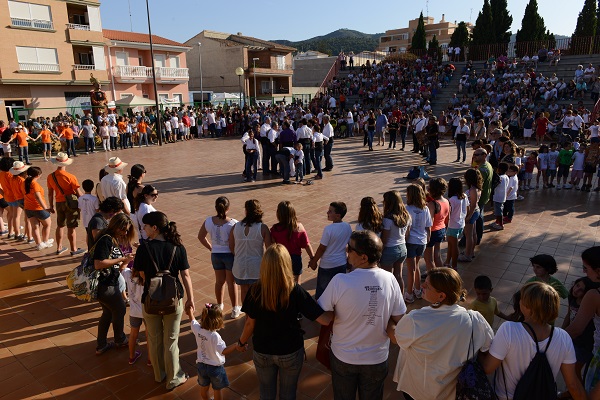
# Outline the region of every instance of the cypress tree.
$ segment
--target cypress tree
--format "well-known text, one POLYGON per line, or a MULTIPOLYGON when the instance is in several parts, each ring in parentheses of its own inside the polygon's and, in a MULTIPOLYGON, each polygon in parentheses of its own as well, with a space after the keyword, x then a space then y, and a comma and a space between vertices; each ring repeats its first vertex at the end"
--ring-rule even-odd
POLYGON ((546 29, 543 18, 538 13, 538 7, 537 0, 530 0, 525 9, 524 15, 522 20, 521 29, 517 31, 516 38, 516 42, 539 41, 547 39, 546 29))
POLYGON ((491 44, 496 42, 494 34, 493 23, 493 19, 492 12, 489 0, 484 0, 484 4, 481 12, 480 11, 473 30, 473 45, 480 45, 491 44))
POLYGON ((430 42, 429 41, 428 52, 429 56, 433 58, 434 60, 441 61, 442 59, 442 52, 441 47, 437 38, 435 34, 430 42))
POLYGON ((411 46, 411 50, 426 50, 427 46, 426 34, 424 22, 423 14, 421 11, 417 27, 414 34, 412 38, 411 46))
POLYGON ((508 9, 507 0, 490 0, 490 4, 493 21, 494 43, 509 43, 512 32, 510 30, 513 20, 512 16, 509 14, 508 9))
POLYGON ((596 0, 585 0, 584 5, 582 10, 579 14, 575 31, 573 36, 580 37, 595 36, 596 32, 597 22, 597 7, 596 0))
POLYGON ((459 47, 464 48, 465 45, 468 45, 469 39, 469 31, 465 22, 461 21, 453 33, 450 42, 449 46, 454 47, 459 47))

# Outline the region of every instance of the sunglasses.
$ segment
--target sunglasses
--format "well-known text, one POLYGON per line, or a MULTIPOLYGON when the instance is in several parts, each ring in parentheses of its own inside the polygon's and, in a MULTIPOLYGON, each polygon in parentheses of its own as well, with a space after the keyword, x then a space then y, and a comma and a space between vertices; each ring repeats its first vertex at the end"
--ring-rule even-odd
POLYGON ((349 253, 354 252, 358 254, 358 252, 357 252, 355 247, 352 247, 349 243, 347 246, 347 252, 349 253))
POLYGON ((152 197, 154 198, 158 197, 159 194, 157 193, 152 193, 148 195, 152 197))

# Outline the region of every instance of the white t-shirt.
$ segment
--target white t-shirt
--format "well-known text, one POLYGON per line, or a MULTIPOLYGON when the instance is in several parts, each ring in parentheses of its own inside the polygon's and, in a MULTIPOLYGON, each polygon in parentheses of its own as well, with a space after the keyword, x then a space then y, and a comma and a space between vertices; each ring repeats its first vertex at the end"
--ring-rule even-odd
POLYGON ((383 230, 390 231, 387 243, 384 243, 384 247, 393 247, 401 245, 406 243, 405 236, 407 231, 411 225, 411 221, 410 216, 405 227, 400 227, 396 226, 392 219, 386 218, 383 219, 383 230))
MULTIPOLYGON (((504 322, 497 331, 490 348, 490 355, 502 361, 502 365, 506 376, 502 377, 503 373, 501 367, 496 375, 496 392, 501 399, 512 398, 514 391, 519 380, 523 375, 536 353, 536 346, 532 338, 522 323, 514 322, 504 322), (506 380, 506 389, 503 381, 506 380)), ((573 364, 577 361, 571 337, 561 328, 555 327, 551 342, 546 353, 547 358, 555 378, 558 374, 562 364, 573 364)), ((545 351, 548 342, 548 338, 538 343, 541 352, 545 351)))
POLYGON ((552 170, 556 170, 557 168, 557 161, 559 153, 558 151, 550 151, 548 154, 548 169, 552 170))
POLYGON ((517 175, 515 175, 510 177, 509 176, 507 192, 507 196, 506 200, 517 200, 518 184, 519 181, 517 175), (511 190, 509 195, 508 190, 511 190))
POLYGON ((87 228, 90 220, 97 211, 99 207, 99 201, 97 197, 91 194, 85 194, 78 198, 78 206, 81 211, 81 216, 82 222, 84 227, 87 228))
POLYGON ((222 353, 225 349, 226 345, 219 334, 215 331, 210 331, 203 329, 198 321, 194 320, 190 323, 197 345, 197 363, 202 363, 214 366, 219 366, 225 364, 225 358, 222 353))
POLYGON ((331 348, 335 356, 343 362, 354 365, 371 365, 381 363, 388 359, 389 347, 389 339, 386 333, 386 327, 391 316, 400 316, 406 313, 406 308, 399 285, 393 274, 379 268, 364 269, 358 268, 347 274, 337 274, 330 282, 318 301, 319 305, 326 311, 335 311, 335 318, 331 343, 331 348))
POLYGON ((145 240, 148 239, 147 235, 143 228, 144 224, 142 220, 145 215, 151 212, 157 211, 153 206, 142 202, 134 215, 135 220, 137 224, 138 231, 139 237, 145 240))
POLYGON ((540 153, 538 156, 539 163, 541 171, 542 170, 544 170, 548 168, 548 153, 540 153))
POLYGON ((460 200, 457 196, 453 196, 449 199, 450 207, 450 212, 449 217, 448 228, 455 229, 460 229, 464 228, 465 224, 465 219, 467 214, 467 210, 470 203, 467 196, 460 200))
POLYGON ((130 306, 130 316, 136 318, 143 318, 142 306, 142 302, 141 300, 144 289, 144 287, 141 283, 138 277, 132 277, 133 273, 130 268, 125 268, 121 273, 125 281, 127 289, 130 306))
POLYGON ((329 269, 345 265, 347 262, 346 247, 350 239, 352 232, 351 226, 345 222, 340 222, 338 223, 333 223, 325 227, 320 242, 322 245, 327 247, 320 261, 319 268, 329 269))
POLYGON ((231 219, 226 223, 222 225, 215 225, 213 221, 213 217, 208 217, 205 222, 205 228, 209 235, 211 240, 212 249, 212 253, 231 253, 229 246, 229 239, 230 233, 234 226, 238 221, 235 219, 231 219))
POLYGON ((496 187, 495 186, 493 197, 493 202, 496 202, 503 203, 506 201, 507 197, 507 193, 509 180, 508 176, 505 173, 504 175, 500 175, 500 181, 496 187))
POLYGON ((427 207, 420 209, 412 205, 408 205, 406 208, 410 215, 412 223, 407 243, 423 245, 427 244, 427 233, 426 228, 431 227, 432 225, 432 221, 430 213, 427 207))
POLYGON ((583 153, 578 151, 574 153, 572 157, 573 161, 573 170, 575 171, 579 171, 584 169, 585 157, 585 153, 583 153))

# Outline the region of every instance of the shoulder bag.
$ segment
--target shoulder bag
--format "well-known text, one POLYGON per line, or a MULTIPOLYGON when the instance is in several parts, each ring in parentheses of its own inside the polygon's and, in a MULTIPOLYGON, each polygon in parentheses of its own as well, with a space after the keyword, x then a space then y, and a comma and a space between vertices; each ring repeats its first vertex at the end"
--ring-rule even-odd
POLYGON ((75 296, 80 300, 89 302, 97 300, 98 287, 101 271, 95 269, 93 256, 96 245, 100 239, 98 239, 94 245, 83 256, 80 264, 71 271, 66 278, 66 282, 68 287, 75 296))
POLYGON ((54 172, 51 175, 57 187, 63 196, 65 197, 68 208, 75 210, 79 209, 78 200, 77 194, 73 194, 65 195, 64 191, 58 182, 58 181, 54 172))

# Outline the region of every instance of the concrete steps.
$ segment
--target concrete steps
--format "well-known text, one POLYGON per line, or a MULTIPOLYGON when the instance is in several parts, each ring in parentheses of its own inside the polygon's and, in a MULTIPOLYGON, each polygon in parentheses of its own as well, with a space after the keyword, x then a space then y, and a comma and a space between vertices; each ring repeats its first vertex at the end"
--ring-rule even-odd
POLYGON ((9 242, 0 240, 0 290, 12 288, 26 283, 33 280, 40 279, 46 276, 44 265, 35 259, 29 256, 15 247, 9 242))

